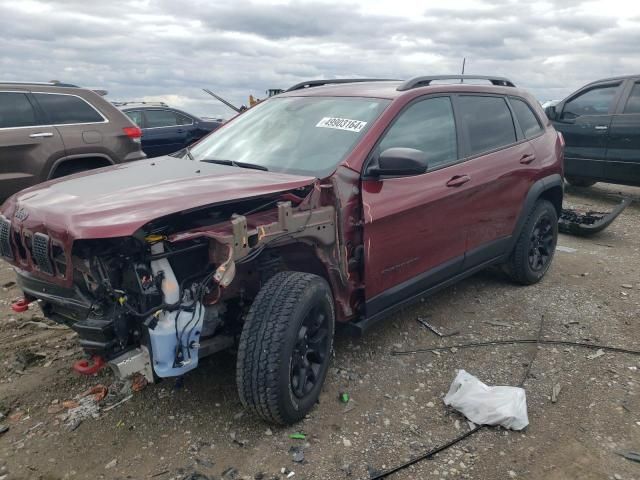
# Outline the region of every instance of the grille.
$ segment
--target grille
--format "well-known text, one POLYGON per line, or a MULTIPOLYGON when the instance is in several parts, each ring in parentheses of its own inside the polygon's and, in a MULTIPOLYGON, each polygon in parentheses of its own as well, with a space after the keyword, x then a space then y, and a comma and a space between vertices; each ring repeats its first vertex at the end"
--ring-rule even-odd
POLYGON ((5 256, 3 257, 13 258, 13 253, 12 253, 10 237, 11 223, 7 219, 0 217, 0 255, 5 256))
POLYGON ((35 233, 32 240, 32 250, 31 248, 32 257, 41 271, 48 274, 53 275, 54 272, 50 256, 49 245, 49 236, 42 233, 35 233))

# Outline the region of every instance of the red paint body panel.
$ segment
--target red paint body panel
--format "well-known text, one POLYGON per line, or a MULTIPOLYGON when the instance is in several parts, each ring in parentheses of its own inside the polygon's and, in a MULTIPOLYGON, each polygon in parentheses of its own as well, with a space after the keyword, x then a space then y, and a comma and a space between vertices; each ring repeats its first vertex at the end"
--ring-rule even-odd
POLYGON ((150 221, 174 213, 209 205, 260 196, 311 185, 315 178, 203 163, 196 163, 171 157, 162 157, 92 171, 43 184, 23 191, 8 200, 3 207, 3 214, 9 219, 18 205, 27 212, 28 216, 22 223, 24 227, 37 232, 45 226, 48 232, 77 239, 106 238, 128 236, 150 221))

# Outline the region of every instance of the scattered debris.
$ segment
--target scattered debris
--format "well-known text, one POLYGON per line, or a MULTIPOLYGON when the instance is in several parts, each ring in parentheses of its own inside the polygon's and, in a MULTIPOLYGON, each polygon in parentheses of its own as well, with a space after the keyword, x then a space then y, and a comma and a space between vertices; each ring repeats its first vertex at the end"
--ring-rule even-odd
POLYGON ((230 467, 223 471, 221 477, 225 480, 236 480, 238 477, 238 471, 234 467, 230 467))
POLYGON ((629 284, 622 284, 621 287, 627 289, 633 289, 633 285, 629 284))
POLYGON ((85 392, 80 396, 85 397, 92 395, 95 402, 99 402, 103 400, 107 396, 108 390, 106 386, 100 384, 93 387, 85 392))
POLYGON ((304 453, 304 448, 300 446, 292 446, 289 450, 289 452, 292 456, 292 460, 297 463, 301 463, 304 462, 305 458, 304 453))
POLYGON ((346 392, 342 392, 341 394, 340 392, 339 398, 342 403, 348 403, 350 399, 350 397, 348 393, 346 392))
POLYGON ((46 355, 42 353, 36 353, 31 351, 27 349, 19 351, 15 356, 15 370, 19 372, 23 372, 29 367, 38 361, 46 358, 46 355))
POLYGON ((9 430, 9 426, 5 425, 0 425, 0 434, 4 434, 5 433, 9 430))
POLYGON ((490 387, 483 383, 479 379, 463 370, 459 370, 447 394, 444 398, 444 402, 447 406, 451 406, 473 422, 480 425, 500 425, 507 429, 520 430, 529 425, 526 402, 526 394, 524 389, 518 387, 504 386, 490 387))
POLYGON ((346 447, 350 447, 352 446, 352 442, 348 439, 343 437, 342 442, 343 440, 343 445, 346 447))
POLYGON ((489 320, 487 321, 482 322, 484 323, 493 326, 508 328, 512 327, 512 325, 507 323, 503 322, 489 320))
POLYGON ((114 458, 114 459, 110 461, 110 462, 106 464, 104 468, 106 469, 110 469, 115 467, 117 464, 117 459, 114 458))
POLYGON ((604 355, 605 353, 603 349, 599 349, 594 353, 592 354, 587 356, 587 360, 588 359, 592 360, 600 357, 604 355))
POLYGON ((126 402, 132 398, 133 398, 133 394, 131 394, 129 395, 118 402, 109 406, 104 408, 103 411, 103 412, 107 412, 117 407, 126 402))
POLYGON ((551 401, 552 403, 556 403, 562 388, 560 384, 556 383, 552 388, 551 401))
POLYGON ((617 454, 629 460, 640 463, 640 453, 632 451, 618 451, 617 454))
POLYGON ((306 439, 306 435, 303 433, 297 432, 289 435, 290 440, 291 439, 302 440, 306 439))
MULTIPOLYGON (((134 375, 133 376, 131 382, 131 389, 135 392, 139 392, 141 391, 147 386, 148 382, 144 375, 138 373, 134 375)), ((178 377, 181 378, 183 377, 178 377)))
POLYGON ((449 333, 445 333, 440 330, 428 322, 428 321, 421 317, 419 317, 415 320, 423 326, 428 329, 435 334, 440 337, 448 337, 456 335, 460 333, 459 331, 454 331, 449 333))
POLYGON ((631 199, 626 198, 610 212, 603 212, 589 211, 582 213, 573 209, 563 209, 559 219, 558 226, 559 232, 581 236, 588 236, 601 231, 608 227, 623 210, 631 203, 631 199))
POLYGON ((557 245, 556 248, 557 251, 565 252, 566 253, 574 253, 578 250, 577 249, 560 245, 557 245))
POLYGON ((4 288, 10 288, 16 285, 15 281, 10 281, 5 283, 1 286, 4 288))
POLYGON ((55 330, 69 330, 69 328, 65 326, 57 325, 50 325, 46 323, 39 321, 29 320, 21 323, 21 324, 16 328, 21 329, 28 325, 33 325, 39 327, 39 328, 55 330))

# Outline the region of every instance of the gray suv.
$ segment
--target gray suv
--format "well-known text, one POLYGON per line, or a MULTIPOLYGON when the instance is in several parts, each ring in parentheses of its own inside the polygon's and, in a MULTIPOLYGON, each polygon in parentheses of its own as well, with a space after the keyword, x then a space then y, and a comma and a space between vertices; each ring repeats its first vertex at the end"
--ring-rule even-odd
POLYGON ((15 192, 44 181, 82 171, 145 158, 140 142, 141 130, 124 114, 94 91, 58 82, 40 83, 0 82, 0 200, 4 200, 15 192))

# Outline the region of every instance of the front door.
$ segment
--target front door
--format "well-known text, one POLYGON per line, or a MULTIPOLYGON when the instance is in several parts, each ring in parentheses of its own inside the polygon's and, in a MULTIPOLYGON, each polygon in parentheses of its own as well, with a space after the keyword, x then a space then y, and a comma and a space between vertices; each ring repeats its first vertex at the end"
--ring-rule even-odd
POLYGON ((565 150, 565 172, 567 176, 602 178, 604 174, 604 161, 606 157, 606 148, 613 111, 620 87, 620 83, 595 86, 579 93, 565 102, 554 125, 558 131, 562 132, 566 143, 565 150))
POLYGON ((640 185, 640 81, 634 82, 628 97, 624 102, 620 113, 613 116, 610 128, 609 142, 607 148, 607 161, 605 167, 605 179, 622 183, 640 185))
POLYGON ((393 147, 413 148, 426 152, 429 159, 428 173, 405 177, 362 180, 362 193, 364 225, 366 314, 372 316, 397 303, 415 296, 431 286, 460 272, 464 257, 465 245, 464 212, 467 206, 469 188, 464 163, 458 163, 458 143, 451 99, 447 96, 423 98, 411 104, 400 113, 377 147, 377 153, 393 147))
POLYGON ((64 155, 65 149, 59 133, 54 126, 37 126, 45 123, 32 102, 27 92, 11 91, 13 92, 0 92, 0 201, 23 189, 46 179, 45 168, 49 159, 64 155))

